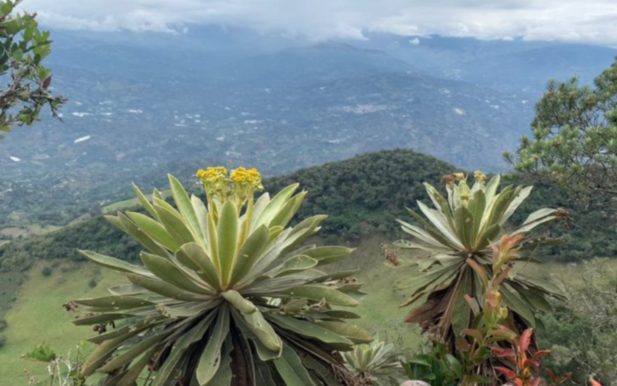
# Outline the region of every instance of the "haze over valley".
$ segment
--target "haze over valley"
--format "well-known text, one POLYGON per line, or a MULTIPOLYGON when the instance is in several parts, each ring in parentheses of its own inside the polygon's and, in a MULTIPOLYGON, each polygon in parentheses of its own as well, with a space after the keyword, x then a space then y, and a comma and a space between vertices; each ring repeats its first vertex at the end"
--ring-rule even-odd
POLYGON ((52 31, 56 48, 48 61, 54 71, 53 86, 70 100, 61 110, 62 122, 44 118, 40 125, 13 133, 0 145, 0 166, 4 173, 0 185, 0 207, 4 226, 17 226, 33 222, 61 225, 84 211, 127 196, 129 183, 133 181, 150 186, 160 184, 166 171, 188 177, 197 164, 255 165, 268 176, 376 150, 406 148, 426 153, 468 170, 504 171, 507 167, 501 153, 515 148, 521 135, 528 134, 535 103, 541 95, 548 79, 567 79, 575 74, 586 84, 611 62, 617 51, 606 47, 582 44, 517 40, 481 40, 466 38, 403 36, 384 33, 367 33, 364 40, 338 39, 316 42, 236 28, 192 26, 183 33, 52 31))

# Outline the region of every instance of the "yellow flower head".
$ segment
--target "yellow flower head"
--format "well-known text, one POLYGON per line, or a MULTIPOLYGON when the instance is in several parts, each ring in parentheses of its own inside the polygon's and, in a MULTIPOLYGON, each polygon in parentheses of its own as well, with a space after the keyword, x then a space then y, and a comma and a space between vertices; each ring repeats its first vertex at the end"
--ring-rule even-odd
POLYGON ((204 189, 209 200, 213 199, 225 201, 232 200, 240 207, 248 198, 251 202, 254 192, 264 189, 261 183, 262 177, 258 170, 254 168, 248 169, 241 167, 234 169, 228 175, 228 171, 225 167, 219 166, 217 167, 209 167, 205 169, 199 169, 196 173, 197 178, 202 182, 204 189))
POLYGON ((480 184, 484 184, 486 181, 487 177, 482 171, 478 170, 477 169, 474 173, 474 178, 476 182, 480 184))
POLYGON ((212 197, 217 196, 223 196, 225 195, 227 176, 227 168, 220 166, 216 167, 209 167, 205 169, 199 169, 196 173, 197 178, 200 180, 203 185, 206 194, 212 197))
POLYGON ((239 168, 232 170, 230 175, 231 181, 241 188, 247 188, 251 190, 259 190, 263 189, 262 183, 262 177, 258 170, 254 168, 250 169, 247 169, 243 167, 239 167, 239 168))
POLYGON ((196 176, 205 183, 213 183, 220 182, 226 178, 227 172, 227 168, 220 166, 216 167, 209 167, 205 169, 200 169, 196 172, 196 176))

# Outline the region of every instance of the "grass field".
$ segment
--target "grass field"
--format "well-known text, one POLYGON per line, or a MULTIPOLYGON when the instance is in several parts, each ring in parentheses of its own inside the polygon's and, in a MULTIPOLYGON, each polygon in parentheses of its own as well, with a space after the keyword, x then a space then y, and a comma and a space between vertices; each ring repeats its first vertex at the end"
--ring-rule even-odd
POLYGON ((71 314, 65 311, 62 304, 73 298, 99 295, 104 293, 106 287, 119 280, 115 274, 100 270, 92 264, 73 266, 66 263, 57 265, 50 276, 44 277, 41 272, 46 263, 38 263, 28 272, 14 304, 5 316, 8 326, 4 333, 7 342, 0 350, 0 385, 26 385, 24 370, 28 369, 37 379, 45 379, 47 371, 45 365, 20 358, 23 354, 31 350, 36 345, 44 342, 50 345, 59 355, 63 355, 76 346, 80 340, 92 335, 92 331, 87 327, 75 327, 71 322, 71 314), (91 289, 88 282, 93 278, 98 281, 97 286, 91 289))
MULTIPOLYGON (((0 385, 25 385, 24 369, 28 369, 36 378, 43 379, 47 371, 44 365, 21 358, 23 354, 31 350, 35 345, 44 342, 50 346, 60 355, 64 355, 81 341, 94 333, 87 327, 74 327, 71 322, 71 315, 63 309, 62 304, 71 298, 96 296, 105 293, 105 288, 123 279, 107 270, 101 270, 92 264, 86 263, 75 266, 65 262, 59 264, 48 277, 42 276, 42 269, 50 264, 47 262, 40 262, 28 271, 14 303, 5 316, 9 326, 4 332, 6 343, 0 350, 0 385), (99 282, 95 288, 90 288, 88 283, 93 277, 99 282)), ((348 269, 352 267, 360 269, 359 278, 367 295, 363 298, 359 307, 353 310, 363 316, 356 323, 408 350, 416 349, 420 341, 418 329, 401 323, 407 310, 397 308, 405 296, 394 291, 391 283, 405 273, 384 267, 380 245, 381 239, 375 238, 361 244, 343 268, 348 269)))

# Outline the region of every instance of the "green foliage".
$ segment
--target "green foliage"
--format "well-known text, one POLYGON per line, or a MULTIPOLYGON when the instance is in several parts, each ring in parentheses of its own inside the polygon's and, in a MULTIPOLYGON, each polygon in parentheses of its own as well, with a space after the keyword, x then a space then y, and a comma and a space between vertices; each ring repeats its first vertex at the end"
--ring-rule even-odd
POLYGON ((516 223, 524 221, 527 215, 532 212, 548 205, 565 208, 568 213, 568 221, 560 222, 557 226, 551 227, 551 235, 561 241, 557 244, 544 246, 542 250, 543 255, 554 260, 569 262, 587 260, 597 257, 617 256, 617 238, 615 238, 615 228, 611 225, 615 223, 614 211, 617 207, 608 203, 604 206, 586 205, 578 200, 575 194, 560 187, 555 183, 548 181, 537 181, 529 176, 520 173, 503 177, 509 184, 529 184, 535 182, 534 189, 534 194, 530 195, 518 211, 512 217, 512 221, 516 223))
POLYGON ((409 378, 425 381, 433 385, 452 386, 458 386, 464 375, 463 367, 460 361, 453 355, 448 352, 445 345, 441 344, 436 344, 426 353, 417 355, 410 361, 404 364, 404 370, 409 378))
POLYGON ((24 358, 43 362, 49 362, 57 358, 57 354, 49 345, 45 343, 41 343, 36 346, 29 352, 23 355, 24 358))
POLYGON ((558 305, 552 313, 541 316, 542 324, 538 331, 538 339, 542 345, 550 348, 553 353, 547 360, 548 365, 561 373, 572 372, 575 384, 584 384, 588 375, 593 374, 605 385, 614 385, 617 378, 617 350, 617 282, 617 269, 601 260, 594 260, 575 267, 569 267, 564 276, 577 278, 582 283, 568 286, 568 304, 558 305))
POLYGON ((55 116, 60 105, 64 102, 64 98, 52 95, 49 88, 51 81, 51 73, 49 69, 43 66, 42 61, 50 54, 50 45, 49 32, 39 30, 35 15, 26 13, 19 14, 14 11, 21 0, 5 0, 0 3, 0 74, 4 88, 0 92, 0 132, 8 132, 13 125, 30 125, 38 118, 43 107, 47 105, 55 116))
POLYGON ((325 216, 312 216, 291 227, 287 226, 305 198, 305 192, 295 194, 298 184, 290 185, 271 198, 267 192, 253 202, 253 191, 260 186, 257 172, 235 169, 228 179, 225 168, 211 168, 198 172, 207 193, 207 205, 196 196, 189 197, 182 185, 173 177, 168 177, 176 208, 160 198, 160 192, 154 191, 150 200, 136 187, 135 193, 148 215, 131 211, 107 217, 111 223, 137 240, 144 250, 140 253, 143 266, 85 250, 84 255, 99 265, 124 273, 131 283, 110 289, 110 296, 74 301, 83 311, 75 325, 94 325, 101 334, 89 340, 99 346, 83 363, 81 375, 88 377, 96 371, 106 373, 105 385, 132 384, 144 373, 149 373, 154 385, 185 384, 216 385, 251 385, 255 383, 274 385, 312 385, 332 384, 337 377, 347 377, 338 351, 350 350, 355 343, 368 343, 372 338, 360 328, 345 321, 358 315, 335 307, 357 305, 358 283, 347 280, 350 272, 326 273, 320 267, 345 259, 352 249, 336 246, 303 246, 303 241, 316 234, 325 216))
POLYGON ((45 266, 41 271, 42 276, 45 277, 49 277, 52 273, 53 271, 51 267, 47 266, 45 266))
POLYGON ((29 386, 57 385, 60 386, 86 386, 86 379, 80 375, 79 371, 82 365, 84 352, 86 352, 86 342, 82 342, 76 346, 74 350, 70 350, 66 358, 61 357, 56 355, 54 351, 46 344, 37 345, 31 353, 24 355, 26 359, 47 363, 49 379, 43 381, 39 381, 32 376, 27 369, 26 372, 29 386))
MULTIPOLYGON (((485 288, 487 277, 491 277, 496 268, 493 264, 492 251, 497 240, 506 234, 513 236, 527 234, 540 225, 555 219, 561 214, 558 210, 544 208, 531 213, 523 223, 514 227, 507 223, 511 216, 531 193, 531 187, 508 186, 498 192, 500 177, 496 176, 486 183, 484 174, 476 173, 476 181, 470 188, 463 173, 458 173, 446 178, 447 200, 431 184, 425 184, 427 193, 434 206, 434 210, 421 202, 417 202, 423 216, 409 210, 418 226, 398 220, 404 232, 412 236, 412 241, 401 241, 399 246, 415 251, 416 255, 411 264, 409 278, 398 281, 397 286, 412 293, 403 306, 413 306, 405 321, 418 323, 435 338, 452 344, 472 322, 472 313, 465 300, 466 295, 481 299, 485 288)), ((505 278, 500 290, 504 297, 504 302, 516 320, 526 326, 535 326, 537 312, 551 310, 547 298, 564 299, 558 289, 520 274, 505 278)), ((528 239, 521 249, 525 258, 529 258, 529 254, 537 245, 539 240, 528 239)))
POLYGON ((580 86, 576 78, 563 82, 550 81, 543 97, 536 105, 536 116, 532 124, 533 138, 523 137, 516 157, 506 153, 506 157, 520 171, 533 174, 541 178, 545 176, 558 182, 563 186, 592 200, 597 200, 607 196, 617 196, 614 182, 617 176, 617 61, 595 79, 595 87, 580 86))

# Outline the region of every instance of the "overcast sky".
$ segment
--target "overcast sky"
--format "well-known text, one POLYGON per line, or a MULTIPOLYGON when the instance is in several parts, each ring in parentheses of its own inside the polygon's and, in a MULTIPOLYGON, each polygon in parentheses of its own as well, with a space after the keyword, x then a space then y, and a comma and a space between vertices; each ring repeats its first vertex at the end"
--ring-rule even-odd
POLYGON ((315 40, 320 40, 339 37, 363 38, 363 31, 385 31, 408 35, 437 34, 451 36, 471 36, 481 38, 503 38, 522 37, 528 39, 575 41, 617 46, 617 0, 322 0, 24 0, 24 7, 37 12, 43 23, 54 28, 75 29, 113 30, 119 29, 181 31, 192 24, 223 24, 233 26, 245 26, 261 30, 300 36, 315 40))

